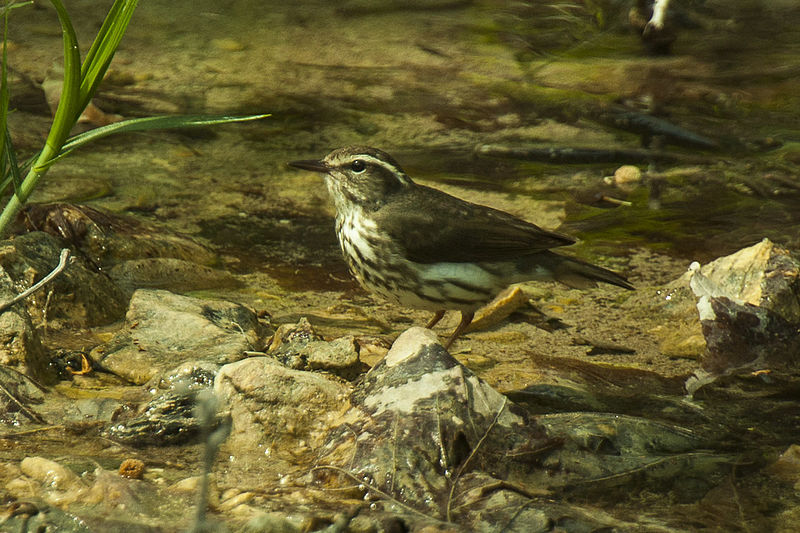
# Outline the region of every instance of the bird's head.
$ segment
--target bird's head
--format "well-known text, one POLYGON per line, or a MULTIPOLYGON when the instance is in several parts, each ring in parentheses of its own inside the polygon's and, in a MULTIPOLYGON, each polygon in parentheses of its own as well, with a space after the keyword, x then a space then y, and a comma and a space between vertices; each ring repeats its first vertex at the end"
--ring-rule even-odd
POLYGON ((289 166, 325 174, 325 182, 339 213, 346 212, 356 206, 366 210, 374 210, 380 208, 393 193, 414 185, 396 161, 387 153, 374 148, 361 146, 351 146, 334 150, 321 160, 306 160, 289 162, 289 166))

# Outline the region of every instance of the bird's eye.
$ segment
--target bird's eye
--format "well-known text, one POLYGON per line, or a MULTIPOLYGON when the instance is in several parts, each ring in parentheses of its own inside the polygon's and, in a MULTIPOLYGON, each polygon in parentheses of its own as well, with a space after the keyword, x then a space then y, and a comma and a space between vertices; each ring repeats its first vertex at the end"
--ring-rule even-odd
POLYGON ((351 170, 354 172, 359 173, 364 171, 366 167, 365 161, 358 159, 354 160, 351 164, 351 170))

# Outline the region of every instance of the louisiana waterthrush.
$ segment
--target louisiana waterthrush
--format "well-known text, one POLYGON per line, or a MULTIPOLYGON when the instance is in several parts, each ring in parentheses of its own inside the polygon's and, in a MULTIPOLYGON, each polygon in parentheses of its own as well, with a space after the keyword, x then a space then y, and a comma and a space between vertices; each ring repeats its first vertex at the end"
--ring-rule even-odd
POLYGON ((572 287, 583 288, 596 286, 596 282, 603 282, 629 289, 634 289, 624 277, 609 270, 549 251, 549 249, 575 243, 570 237, 545 230, 505 212, 465 201, 438 190, 414 183, 390 155, 376 148, 353 146, 335 150, 321 160, 293 161, 289 166, 325 174, 325 182, 336 209, 336 233, 347 265, 363 287, 403 306, 434 311, 435 315, 426 327, 431 328, 441 319, 446 310, 461 310, 461 321, 446 343, 447 348, 470 323, 476 310, 490 301, 501 291, 513 283, 534 280, 555 280, 572 287))

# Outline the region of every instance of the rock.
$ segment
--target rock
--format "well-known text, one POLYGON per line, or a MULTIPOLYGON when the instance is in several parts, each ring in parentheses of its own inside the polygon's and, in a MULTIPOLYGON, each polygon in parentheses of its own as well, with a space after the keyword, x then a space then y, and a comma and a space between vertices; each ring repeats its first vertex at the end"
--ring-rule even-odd
POLYGON ((85 488, 79 477, 72 471, 56 462, 40 457, 26 457, 20 464, 21 471, 29 477, 52 489, 62 491, 72 490, 85 488))
POLYGON ((186 390, 181 391, 169 391, 164 393, 145 404, 129 417, 122 416, 107 429, 106 435, 109 439, 132 447, 153 446, 169 446, 197 442, 202 433, 201 423, 196 415, 195 408, 198 393, 186 390))
POLYGON ((231 273, 181 259, 171 258, 145 258, 125 261, 113 266, 109 271, 109 275, 123 290, 132 291, 138 288, 144 288, 167 289, 178 292, 217 288, 232 288, 242 285, 231 273))
POLYGON ((253 518, 244 526, 243 533, 300 533, 301 529, 288 520, 286 516, 281 513, 273 512, 259 515, 253 518))
POLYGON ((97 530, 89 527, 83 518, 67 512, 54 505, 48 505, 41 501, 34 502, 23 501, 13 503, 8 506, 10 513, 3 521, 3 531, 41 532, 50 531, 62 533, 92 533, 97 530))
MULTIPOLYGON (((696 451, 708 445, 693 432, 679 427, 630 416, 574 412, 533 416, 487 385, 449 355, 432 331, 413 327, 398 337, 388 354, 357 383, 351 397, 352 407, 344 417, 345 424, 331 431, 320 453, 327 464, 314 469, 319 482, 350 487, 357 480, 367 500, 385 501, 390 509, 413 508, 441 526, 447 523, 472 532, 500 527, 508 531, 551 531, 553 523, 569 523, 574 530, 592 530, 621 525, 601 517, 588 517, 580 510, 539 498, 553 490, 593 490, 605 496, 621 478, 630 477, 656 490, 665 490, 689 477, 701 492, 729 467, 728 457, 696 451)), ((418 516, 406 515, 415 530, 423 525, 418 516)), ((598 404, 587 396, 576 398, 576 405, 598 404)))
POLYGON ((234 424, 229 442, 236 443, 236 448, 247 447, 254 449, 259 445, 273 446, 273 442, 281 445, 280 439, 288 437, 316 440, 322 432, 350 406, 347 400, 349 389, 343 383, 316 373, 289 369, 270 357, 252 357, 222 367, 215 380, 214 390, 231 415, 234 424))
POLYGON ((160 376, 155 376, 148 385, 164 390, 171 390, 184 389, 192 391, 197 391, 209 388, 213 386, 214 379, 221 366, 219 364, 207 361, 189 361, 165 372, 160 376))
MULTIPOLYGON (((421 328, 412 328, 400 335, 385 358, 369 371, 352 394, 353 407, 346 417, 346 426, 331 432, 323 452, 328 460, 345 465, 352 478, 361 481, 368 493, 386 494, 432 517, 461 523, 472 515, 462 506, 446 504, 451 487, 457 485, 455 493, 464 494, 472 487, 470 479, 462 478, 462 474, 478 469, 493 472, 493 483, 510 475, 512 466, 506 458, 520 451, 548 448, 543 429, 528 419, 525 414, 452 358, 441 345, 433 331, 421 328)), ((470 523, 471 529, 481 529, 474 523, 470 523)))
POLYGON ((612 180, 613 184, 623 191, 627 192, 631 192, 637 188, 642 180, 642 172, 638 167, 631 165, 624 165, 615 170, 612 180))
POLYGON ((692 290, 698 299, 697 308, 706 345, 700 368, 686 382, 686 390, 691 396, 700 388, 721 376, 744 370, 762 369, 795 372, 800 362, 800 263, 785 250, 766 240, 731 255, 717 260, 702 268, 695 262, 686 275, 692 290))
POLYGON ((284 324, 278 327, 273 337, 267 352, 289 368, 300 369, 304 368, 306 363, 305 358, 302 353, 310 342, 319 341, 324 340, 313 328, 306 318, 304 317, 299 320, 297 324, 284 324))
POLYGON ((282 325, 275 334, 268 353, 290 368, 298 370, 321 370, 330 372, 346 379, 353 379, 368 367, 359 360, 359 349, 353 336, 342 337, 331 341, 325 341, 316 332, 306 318, 302 318, 296 325, 282 325))
MULTIPOLYGON (((31 305, 31 298, 36 299, 34 295, 0 313, 0 365, 8 366, 45 384, 51 384, 57 381, 57 371, 49 365, 49 360, 42 346, 40 338, 33 324, 27 308, 31 305)), ((36 275, 26 269, 27 264, 16 251, 13 241, 5 241, 0 247, 0 303, 9 302, 31 284, 27 282, 21 282, 10 273, 20 278, 25 270, 29 275, 36 275)), ((4 380, 14 383, 20 380, 17 376, 4 376, 4 380)), ((54 265, 58 263, 58 251, 54 265)), ((41 308, 37 306, 37 312, 41 313, 41 308)), ((21 387, 28 386, 21 383, 21 387)))
POLYGON ((776 477, 786 482, 792 483, 796 483, 800 482, 800 445, 796 444, 792 444, 780 455, 774 463, 767 468, 767 471, 776 477))
POLYGON ((221 364, 229 363, 241 359, 245 351, 262 349, 266 332, 253 311, 239 304, 217 300, 206 300, 173 294, 166 291, 141 289, 134 292, 122 331, 107 345, 93 351, 93 359, 104 368, 134 383, 144 383, 159 373, 183 361, 198 360, 221 364))
POLYGON ((85 495, 87 487, 77 474, 57 462, 40 457, 25 457, 19 467, 26 478, 26 483, 12 484, 7 485, 6 489, 15 494, 17 498, 22 498, 34 496, 43 498, 50 505, 66 506, 79 500, 85 495), (30 482, 38 482, 38 489, 30 482), (32 488, 35 492, 27 494, 32 488), (26 491, 20 494, 20 490, 26 491))
MULTIPOLYGON (((49 328, 84 328, 108 324, 121 319, 124 315, 128 297, 103 273, 79 254, 73 254, 70 264, 46 287, 27 298, 24 302, 33 321, 40 325, 46 323, 49 328)), ((42 232, 30 232, 3 243, 0 247, 0 265, 6 272, 20 292, 48 274, 58 265, 61 248, 69 246, 57 238, 42 232)))
MULTIPOLYGON (((18 305, 0 314, 0 365, 4 365, 16 370, 21 373, 29 376, 44 384, 51 384, 57 382, 57 373, 54 368, 50 367, 48 358, 42 346, 40 338, 33 325, 25 308, 18 305)), ((15 296, 8 288, 10 281, 4 273, 0 273, 0 295, 4 302, 15 296)), ((12 382, 18 381, 19 377, 11 377, 12 382)))
MULTIPOLYGON (((700 268, 699 272, 716 286, 711 296, 724 296, 740 303, 746 303, 767 309, 791 323, 800 324, 800 262, 791 255, 789 251, 773 243, 766 238, 757 244, 716 260, 700 268)), ((695 270, 690 269, 681 279, 688 283, 694 276, 695 270)))
MULTIPOLYGON (((18 427, 30 422, 39 423, 46 422, 40 414, 34 409, 32 405, 42 404, 46 399, 45 389, 25 375, 8 365, 4 364, 0 368, 0 387, 2 387, 2 394, 0 394, 0 423, 18 427)), ((0 325, 4 321, 0 317, 0 325)))
MULTIPOLYGON (((132 413, 124 413, 116 417, 114 423, 108 427, 106 434, 110 439, 131 446, 158 446, 175 445, 196 442, 202 435, 205 428, 197 412, 197 405, 201 394, 209 392, 220 366, 209 362, 190 361, 164 373, 161 377, 153 378, 148 384, 149 390, 164 390, 132 413)), ((218 419, 210 429, 215 429, 224 420, 218 419)))
POLYGON ((686 385, 693 392, 720 376, 741 370, 752 369, 764 364, 779 367, 792 367, 791 358, 795 327, 800 326, 800 262, 786 250, 765 239, 755 245, 718 259, 702 267, 689 269, 684 275, 653 292, 643 291, 631 300, 632 305, 649 307, 648 314, 663 314, 662 324, 650 331, 658 340, 663 354, 672 357, 699 359, 701 367, 686 385), (719 313, 719 319, 714 319, 715 310, 719 313))
POLYGON ((189 237, 169 230, 152 223, 146 223, 131 217, 107 212, 84 205, 61 203, 46 204, 30 204, 23 209, 18 219, 28 231, 42 231, 62 239, 74 246, 90 261, 100 267, 110 267, 125 260, 155 257, 170 257, 190 261, 197 264, 210 265, 216 261, 215 254, 189 237))

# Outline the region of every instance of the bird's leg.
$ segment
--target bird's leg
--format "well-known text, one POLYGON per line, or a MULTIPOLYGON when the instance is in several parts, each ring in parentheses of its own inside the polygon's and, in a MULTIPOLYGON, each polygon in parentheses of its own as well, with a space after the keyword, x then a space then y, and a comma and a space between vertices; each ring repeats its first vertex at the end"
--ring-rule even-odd
POLYGON ((436 312, 432 318, 428 323, 426 326, 427 329, 432 329, 441 319, 444 315, 445 314, 445 310, 441 310, 436 312))
POLYGON ((461 320, 459 324, 448 339, 444 345, 445 349, 449 349, 454 340, 462 333, 471 322, 474 316, 474 312, 467 312, 461 311, 461 320))

